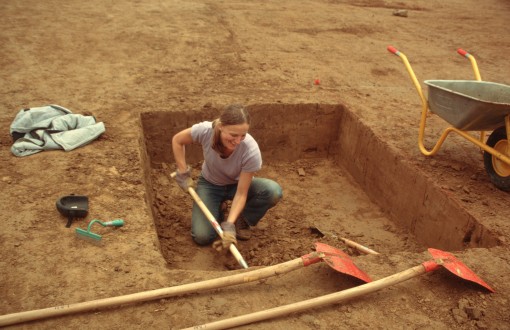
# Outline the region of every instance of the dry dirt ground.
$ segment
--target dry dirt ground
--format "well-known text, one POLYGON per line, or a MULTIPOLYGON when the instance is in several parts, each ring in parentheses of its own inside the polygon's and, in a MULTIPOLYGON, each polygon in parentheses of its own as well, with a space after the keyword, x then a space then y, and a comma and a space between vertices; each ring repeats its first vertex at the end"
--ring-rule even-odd
MULTIPOLYGON (((1 146, 0 315, 11 314, 132 294, 241 273, 246 270, 229 270, 210 248, 194 246, 188 233, 191 198, 178 190, 163 170, 162 163, 171 164, 170 140, 154 139, 165 155, 153 153, 146 147, 153 131, 168 133, 191 123, 184 120, 148 124, 141 119, 168 112, 199 112, 236 102, 253 106, 290 105, 285 116, 274 119, 269 112, 257 137, 291 154, 293 146, 281 138, 289 133, 318 143, 309 156, 280 157, 264 146, 267 161, 261 175, 280 181, 285 197, 253 230, 255 238, 238 246, 253 271, 311 253, 314 241, 326 243, 346 252, 355 264, 376 281, 431 259, 427 247, 449 250, 493 288, 494 294, 442 269, 358 298, 244 326, 249 329, 509 329, 510 319, 510 229, 509 194, 494 188, 486 176, 481 153, 472 144, 456 136, 449 137, 436 157, 423 157, 417 146, 420 101, 401 60, 385 49, 392 44, 408 56, 420 81, 427 79, 473 79, 470 63, 455 52, 462 47, 476 56, 483 79, 510 85, 510 29, 508 23, 510 4, 507 0, 397 1, 358 0, 258 1, 186 1, 164 0, 128 1, 20 1, 0 2, 0 50, 1 146), (57 103, 76 113, 91 112, 106 125, 106 132, 91 144, 71 152, 47 151, 21 159, 11 155, 9 127, 19 109, 57 103), (300 112, 300 105, 340 105, 352 122, 367 129, 360 135, 344 124, 340 130, 344 147, 339 150, 319 126, 312 134, 298 125, 274 135, 270 125, 290 121, 313 122, 314 114, 300 112), (54 207, 58 198, 73 193, 89 196, 89 215, 65 229, 66 220, 54 207), (76 238, 73 231, 93 219, 110 220, 118 218, 126 220, 123 228, 95 228, 103 237, 100 247, 76 238), (380 255, 365 255, 342 244, 341 237, 349 238, 377 250, 380 255), (392 15, 395 9, 407 10, 407 17, 392 15), (445 208, 457 210, 444 217, 438 215, 445 208), (416 175, 410 185, 404 168, 416 175), (426 189, 418 203, 413 193, 426 189), (319 152, 327 144, 332 156, 319 152)), ((277 277, 238 286, 111 307, 13 325, 12 328, 64 329, 181 329, 317 297, 361 285, 360 281, 338 272, 322 262, 277 277)), ((426 144, 431 147, 446 125, 440 117, 429 116, 426 144)))

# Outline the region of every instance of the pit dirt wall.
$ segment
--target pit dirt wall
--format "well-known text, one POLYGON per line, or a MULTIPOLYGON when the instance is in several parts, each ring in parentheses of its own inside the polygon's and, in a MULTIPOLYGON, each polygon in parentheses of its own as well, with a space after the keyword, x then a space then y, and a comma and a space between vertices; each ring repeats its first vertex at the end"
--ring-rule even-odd
MULTIPOLYGON (((340 119, 345 107, 341 105, 317 104, 257 104, 248 106, 252 120, 249 133, 255 137, 263 154, 264 160, 273 161, 291 161, 306 158, 328 158, 338 152, 337 138, 340 127, 340 119)), ((158 168, 161 163, 173 163, 173 154, 171 148, 171 139, 174 134, 201 121, 216 119, 221 111, 221 107, 217 108, 207 104, 199 110, 180 110, 169 112, 150 112, 141 114, 141 123, 144 139, 143 143, 146 150, 151 167, 158 168)), ((188 163, 195 163, 202 160, 202 152, 200 146, 192 145, 186 148, 186 155, 188 163)))
POLYGON ((392 220, 399 225, 406 228, 417 237, 418 241, 424 245, 449 250, 458 250, 475 247, 492 247, 499 244, 497 237, 479 223, 476 218, 459 205, 457 201, 449 197, 448 193, 435 184, 413 165, 399 158, 398 154, 391 149, 389 145, 377 137, 359 118, 349 111, 343 111, 341 121, 341 127, 339 135, 339 151, 336 158, 337 162, 347 170, 364 189, 368 196, 386 212, 392 220))

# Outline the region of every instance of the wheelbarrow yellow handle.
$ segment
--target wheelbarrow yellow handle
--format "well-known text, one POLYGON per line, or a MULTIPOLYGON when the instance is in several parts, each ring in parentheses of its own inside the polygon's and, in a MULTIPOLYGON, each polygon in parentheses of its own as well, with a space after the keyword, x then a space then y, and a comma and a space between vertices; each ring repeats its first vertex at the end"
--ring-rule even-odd
POLYGON ((388 46, 387 49, 392 53, 400 57, 405 66, 416 89, 420 97, 422 103, 422 107, 418 140, 419 148, 423 155, 430 156, 435 155, 444 142, 448 134, 452 131, 454 131, 468 139, 472 139, 472 137, 466 133, 460 131, 452 127, 448 127, 442 134, 436 144, 431 150, 427 150, 424 144, 425 125, 428 112, 428 102, 426 98, 410 64, 405 54, 399 51, 393 46, 388 46))
POLYGON ((476 80, 480 81, 482 80, 480 75, 476 60, 471 54, 464 50, 460 48, 456 51, 462 56, 465 57, 470 60, 475 76, 476 80))
MULTIPOLYGON (((457 53, 466 58, 470 60, 471 65, 474 72, 475 78, 478 81, 482 81, 477 64, 475 57, 460 47, 457 51, 457 53)), ((486 135, 485 131, 480 131, 480 136, 479 141, 484 144, 485 144, 485 137, 486 135)), ((481 152, 482 151, 484 149, 480 148, 481 152)))
POLYGON ((422 101, 422 104, 426 114, 427 106, 427 101, 422 91, 421 85, 419 83, 414 73, 405 54, 401 52, 391 45, 387 47, 388 51, 400 57, 405 65, 408 72, 422 101))
POLYGON ((390 46, 387 47, 387 50, 396 55, 398 55, 399 51, 394 47, 390 45, 390 46))
POLYGON ((467 57, 469 56, 469 53, 466 51, 460 48, 456 51, 462 56, 467 57))

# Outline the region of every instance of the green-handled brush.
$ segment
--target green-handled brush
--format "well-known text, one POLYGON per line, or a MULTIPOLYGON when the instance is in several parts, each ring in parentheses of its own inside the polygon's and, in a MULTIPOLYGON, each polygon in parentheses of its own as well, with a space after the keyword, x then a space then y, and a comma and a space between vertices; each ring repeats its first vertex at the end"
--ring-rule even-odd
POLYGON ((121 219, 116 219, 111 221, 103 222, 97 219, 93 219, 89 224, 87 230, 82 229, 80 228, 76 228, 76 233, 79 238, 83 238, 88 240, 92 239, 94 241, 101 241, 102 237, 101 235, 91 232, 91 228, 94 223, 98 223, 104 227, 110 226, 119 227, 123 226, 125 222, 121 219))

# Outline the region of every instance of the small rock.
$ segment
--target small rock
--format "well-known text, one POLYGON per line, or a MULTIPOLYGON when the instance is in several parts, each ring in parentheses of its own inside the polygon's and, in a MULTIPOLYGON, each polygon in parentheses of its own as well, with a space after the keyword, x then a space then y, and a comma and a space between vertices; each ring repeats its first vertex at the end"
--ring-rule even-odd
POLYGON ((119 176, 119 173, 116 167, 115 166, 111 166, 108 170, 111 175, 115 176, 119 176))
POLYGON ((458 302, 458 308, 462 310, 463 310, 470 305, 469 300, 468 300, 465 298, 461 298, 458 302))
POLYGON ((298 171, 298 175, 301 176, 305 176, 306 174, 304 169, 303 168, 299 168, 298 171))
POLYGON ((462 310, 457 308, 451 310, 453 317, 456 321, 457 323, 461 324, 465 323, 468 319, 468 317, 466 313, 462 310))
POLYGON ((470 306, 465 308, 465 311, 470 320, 480 320, 481 316, 482 316, 482 312, 480 309, 473 307, 470 306))
POLYGON ((408 17, 408 11, 406 10, 400 9, 396 9, 393 11, 393 15, 395 16, 404 17, 408 17))
POLYGON ((477 321, 475 324, 476 328, 481 330, 485 330, 489 329, 488 326, 488 325, 481 321, 477 321))

